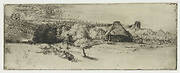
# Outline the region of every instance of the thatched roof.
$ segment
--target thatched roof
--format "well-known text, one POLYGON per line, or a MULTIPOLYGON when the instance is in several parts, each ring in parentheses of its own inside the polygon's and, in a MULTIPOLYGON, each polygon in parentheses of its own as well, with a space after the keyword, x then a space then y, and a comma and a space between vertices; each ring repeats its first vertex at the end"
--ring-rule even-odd
POLYGON ((131 36, 131 34, 120 24, 115 24, 114 26, 109 28, 109 29, 113 28, 113 29, 110 33, 110 35, 118 35, 131 36))

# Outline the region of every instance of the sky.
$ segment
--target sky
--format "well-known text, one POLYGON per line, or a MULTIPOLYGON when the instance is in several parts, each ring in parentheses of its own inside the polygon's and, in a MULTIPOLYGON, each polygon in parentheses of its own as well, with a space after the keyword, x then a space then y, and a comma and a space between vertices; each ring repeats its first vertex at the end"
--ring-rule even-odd
MULTIPOLYGON (((176 17, 176 5, 170 4, 141 4, 135 3, 137 4, 76 4, 62 5, 54 4, 57 6, 61 6, 65 11, 65 13, 70 15, 70 17, 74 16, 76 17, 80 17, 77 19, 79 19, 95 23, 97 22, 100 23, 113 23, 113 21, 119 21, 124 25, 129 25, 135 23, 135 21, 140 21, 142 25, 143 28, 150 28, 154 30, 164 29, 162 30, 167 31, 174 33, 176 33, 176 22, 177 24, 176 17)), ((11 14, 13 11, 14 7, 12 6, 7 6, 5 9, 6 14, 11 14)))
POLYGON ((127 25, 133 24, 136 21, 140 21, 142 25, 142 27, 146 28, 150 28, 154 30, 157 30, 162 29, 166 31, 168 31, 174 33, 176 32, 176 5, 164 4, 92 4, 88 5, 83 4, 85 5, 72 5, 68 7, 64 8, 69 12, 69 14, 76 16, 80 16, 80 19, 85 20, 92 22, 108 23, 112 23, 117 20, 121 22, 122 24, 127 25))

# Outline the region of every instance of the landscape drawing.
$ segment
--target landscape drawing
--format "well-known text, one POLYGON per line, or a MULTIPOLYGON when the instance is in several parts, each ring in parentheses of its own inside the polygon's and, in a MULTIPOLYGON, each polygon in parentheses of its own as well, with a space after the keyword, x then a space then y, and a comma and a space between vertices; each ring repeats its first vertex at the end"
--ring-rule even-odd
POLYGON ((39 69, 56 70, 65 70, 63 69, 72 70, 83 70, 81 69, 90 70, 176 70, 177 64, 177 3, 115 3, 107 4, 101 3, 99 4, 5 4, 4 7, 4 69, 9 70, 35 70, 39 69))

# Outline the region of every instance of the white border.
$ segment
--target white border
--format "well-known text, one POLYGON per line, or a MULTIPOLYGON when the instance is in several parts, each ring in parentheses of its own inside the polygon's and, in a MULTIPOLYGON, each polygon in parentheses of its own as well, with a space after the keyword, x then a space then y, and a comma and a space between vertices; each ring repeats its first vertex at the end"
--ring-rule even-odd
MULTIPOLYGON (((10 70, 6 71, 8 70, 3 70, 3 23, 4 25, 3 20, 4 15, 3 8, 4 10, 3 5, 6 4, 28 4, 32 3, 45 4, 50 4, 48 3, 52 4, 63 3, 69 4, 70 2, 70 4, 75 3, 163 3, 161 2, 166 3, 170 2, 175 3, 176 3, 180 4, 179 3, 178 0, 0 0, 0 40, 1 38, 0 45, 0 65, 1 65, 0 69, 0 73, 60 73, 65 72, 70 73, 68 72, 79 73, 90 73, 94 72, 99 73, 113 73, 111 72, 120 73, 118 72, 123 73, 127 73, 131 72, 136 73, 147 73, 145 72, 152 73, 157 73, 155 72, 159 73, 163 72, 168 73, 180 73, 179 69, 180 65, 179 60, 179 52, 180 52, 178 49, 178 62, 177 66, 178 64, 177 70, 144 70, 146 71, 140 70, 10 70)), ((178 25, 179 23, 179 13, 178 15, 178 25)), ((177 25, 178 28, 178 32, 179 30, 180 26, 177 25)), ((178 45, 180 45, 179 43, 180 39, 179 39, 178 40, 178 45)), ((179 12, 179 6, 178 4, 178 14, 179 12)), ((178 39, 179 37, 179 34, 180 36, 179 32, 178 33, 178 39)), ((178 47, 179 49, 179 46, 178 47)))

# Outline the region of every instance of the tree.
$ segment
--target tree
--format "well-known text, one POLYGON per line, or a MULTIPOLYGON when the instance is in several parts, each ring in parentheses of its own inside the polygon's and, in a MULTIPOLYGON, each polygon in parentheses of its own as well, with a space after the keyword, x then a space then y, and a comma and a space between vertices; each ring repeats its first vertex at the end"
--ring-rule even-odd
POLYGON ((43 25, 44 24, 41 25, 35 30, 33 40, 35 43, 54 43, 58 42, 58 40, 56 36, 57 34, 57 28, 52 25, 45 24, 43 25))

